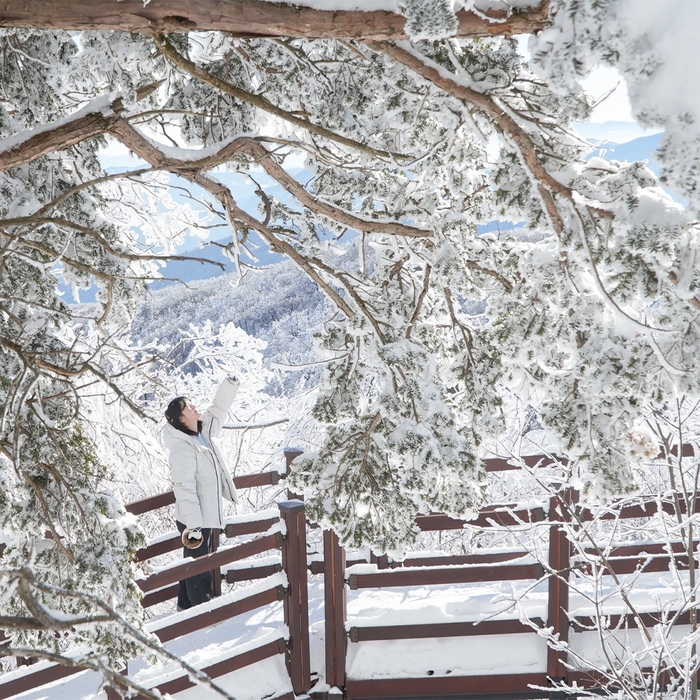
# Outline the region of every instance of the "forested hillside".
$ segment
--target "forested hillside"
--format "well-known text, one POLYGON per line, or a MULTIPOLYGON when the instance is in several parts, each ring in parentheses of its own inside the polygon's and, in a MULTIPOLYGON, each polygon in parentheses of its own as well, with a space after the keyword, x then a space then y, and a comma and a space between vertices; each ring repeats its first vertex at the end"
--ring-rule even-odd
POLYGON ((279 365, 280 369, 265 390, 272 394, 290 396, 317 383, 320 375, 319 358, 313 342, 313 334, 318 331, 330 312, 328 302, 314 283, 288 261, 267 268, 250 270, 239 280, 237 272, 182 284, 174 284, 151 293, 135 318, 131 331, 135 343, 147 343, 157 339, 165 345, 174 347, 180 342, 183 330, 192 325, 201 326, 208 321, 216 328, 222 324, 233 323, 248 334, 267 343, 263 353, 268 367, 279 365))

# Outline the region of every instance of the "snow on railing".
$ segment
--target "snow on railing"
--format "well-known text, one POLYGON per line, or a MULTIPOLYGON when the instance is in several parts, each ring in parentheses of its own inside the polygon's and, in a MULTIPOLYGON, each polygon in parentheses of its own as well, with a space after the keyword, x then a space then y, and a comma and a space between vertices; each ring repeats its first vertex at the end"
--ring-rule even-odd
MULTIPOLYGON (((182 611, 162 621, 152 630, 163 643, 282 600, 285 608, 285 620, 289 629, 288 638, 278 638, 261 645, 257 643, 236 649, 236 654, 203 669, 210 677, 215 678, 280 653, 286 654, 295 693, 310 688, 308 637, 308 599, 305 555, 306 549, 306 522, 303 502, 298 501, 279 503, 277 509, 232 518, 224 530, 227 537, 263 533, 260 537, 229 547, 218 549, 218 530, 214 539, 216 549, 208 555, 163 566, 147 577, 135 581, 145 594, 141 604, 146 607, 177 597, 178 581, 209 570, 214 572, 215 594, 221 596, 221 566, 235 564, 223 574, 229 582, 264 579, 240 592, 217 598, 193 611, 182 611), (243 560, 279 548, 282 552, 281 563, 266 558, 263 563, 250 560, 246 568, 243 560)), ((82 668, 43 663, 24 667, 21 673, 6 674, 6 680, 0 679, 0 700, 8 698, 80 672, 82 668)), ((151 540, 137 555, 137 561, 144 561, 174 551, 182 546, 179 533, 169 533, 151 540)), ((125 510, 138 515, 171 505, 175 499, 171 491, 128 504, 125 510)), ((238 489, 277 484, 284 475, 276 471, 234 477, 234 483, 238 489)), ((155 688, 163 694, 179 692, 195 684, 186 674, 176 673, 155 688)), ((108 698, 122 697, 117 690, 108 688, 108 698)), ((298 451, 291 451, 287 456, 287 467, 298 451)), ((291 692, 277 700, 291 700, 291 692)))
MULTIPOLYGON (((547 687, 553 678, 595 688, 596 675, 573 671, 566 651, 570 634, 595 628, 598 621, 569 609, 569 587, 573 567, 585 572, 592 564, 585 558, 598 550, 580 549, 576 556, 566 528, 580 523, 651 518, 678 511, 673 499, 642 499, 616 507, 582 508, 577 505, 578 493, 566 487, 543 503, 496 505, 482 509, 474 520, 461 520, 441 514, 418 515, 418 527, 427 531, 478 528, 483 530, 543 528, 549 539, 548 556, 541 562, 524 549, 490 550, 460 555, 414 555, 400 562, 384 556, 349 557, 332 530, 323 531, 323 557, 307 556, 305 508, 299 499, 278 504, 280 509, 233 517, 224 530, 227 537, 258 535, 249 540, 204 556, 164 567, 136 582, 145 593, 144 606, 175 597, 178 580, 211 569, 230 582, 259 580, 250 587, 221 597, 197 610, 171 615, 151 630, 164 642, 282 600, 290 638, 267 641, 259 647, 237 649, 236 654, 204 669, 212 678, 278 653, 285 653, 295 695, 312 692, 308 610, 308 573, 324 575, 325 617, 325 685, 343 689, 346 698, 420 696, 429 697, 482 695, 485 689, 502 696, 532 694, 532 686, 547 687), (348 645, 372 641, 546 633, 558 637, 559 645, 547 649, 546 672, 469 676, 433 676, 422 678, 349 678, 346 671, 348 645), (370 625, 348 620, 346 598, 348 590, 408 586, 433 586, 482 582, 523 581, 546 586, 546 618, 439 621, 420 620, 418 624, 370 625), (249 557, 280 549, 282 554, 249 561, 249 557)), ((607 548, 605 557, 597 563, 606 575, 685 569, 690 565, 687 542, 637 542, 607 548)), ((12 674, 0 687, 0 700, 81 670, 50 666, 24 675, 12 674)), ((139 554, 140 562, 180 548, 179 534, 171 533, 152 541, 139 554)), ((607 618, 609 626, 658 623, 662 612, 647 611, 633 616, 623 611, 607 618)), ((236 478, 237 488, 275 484, 285 475, 273 472, 236 478)), ((152 497, 126 507, 135 514, 172 504, 172 493, 152 497)), ((161 693, 177 693, 193 684, 185 675, 176 675, 157 687, 161 693)), ((487 472, 510 471, 519 467, 507 459, 486 460, 487 472)), ((563 463, 555 458, 537 455, 522 458, 528 468, 563 463)), ((690 612, 677 615, 677 624, 688 624, 690 612)), ((300 451, 287 451, 287 469, 300 451)), ((691 448, 684 446, 683 455, 691 455, 691 448)), ((700 498, 694 506, 700 512, 700 498)))

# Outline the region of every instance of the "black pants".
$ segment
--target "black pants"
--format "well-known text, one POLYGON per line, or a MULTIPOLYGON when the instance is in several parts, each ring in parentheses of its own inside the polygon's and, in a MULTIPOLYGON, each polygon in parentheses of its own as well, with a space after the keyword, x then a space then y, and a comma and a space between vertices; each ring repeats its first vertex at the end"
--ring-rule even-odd
MULTIPOLYGON (((177 606, 179 610, 185 610, 210 600, 213 596, 212 573, 208 571, 179 582, 177 606)), ((197 549, 190 549, 183 547, 183 556, 196 558, 211 553, 211 536, 212 530, 208 528, 202 528, 202 543, 197 549)), ((176 521, 177 529, 182 534, 186 527, 183 523, 176 521)))

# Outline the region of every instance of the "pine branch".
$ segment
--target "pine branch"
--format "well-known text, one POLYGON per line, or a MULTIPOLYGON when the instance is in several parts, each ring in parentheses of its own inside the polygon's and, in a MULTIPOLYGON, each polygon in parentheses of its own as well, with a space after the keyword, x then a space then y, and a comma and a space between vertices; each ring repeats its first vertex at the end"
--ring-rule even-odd
MULTIPOLYGON (((7 226, 21 226, 34 224, 38 225, 49 224, 73 229, 88 236, 97 242, 111 255, 120 259, 132 261, 191 261, 203 264, 211 264, 225 271, 225 264, 220 262, 194 256, 174 255, 136 254, 117 249, 111 244, 96 230, 61 217, 51 217, 32 215, 31 216, 0 220, 0 227, 7 226)), ((52 250, 47 246, 39 244, 21 237, 21 244, 30 246, 45 251, 52 250)), ((62 260, 67 259, 61 255, 62 260)))
POLYGON ((312 134, 316 135, 376 158, 389 159, 399 161, 408 161, 409 156, 373 148, 365 144, 332 131, 309 120, 297 116, 273 104, 263 95, 248 92, 211 74, 179 53, 168 39, 163 34, 154 36, 155 42, 165 57, 184 72, 216 88, 225 94, 252 105, 270 114, 290 123, 300 127, 312 134))
MULTIPOLYGON (((255 230, 275 249, 291 258, 311 279, 317 283, 341 311, 349 317, 354 316, 354 311, 345 301, 323 278, 313 267, 307 259, 290 244, 275 234, 273 230, 239 207, 227 186, 201 172, 201 162, 176 161, 169 159, 146 139, 132 126, 123 119, 109 130, 113 135, 139 156, 156 167, 170 170, 198 185, 211 194, 220 202, 229 216, 230 221, 240 221, 248 228, 255 230)), ((224 153, 230 155, 241 150, 244 145, 241 139, 237 139, 219 152, 217 157, 222 158, 224 153)))
POLYGON ((85 140, 105 133, 114 122, 119 119, 124 110, 121 99, 116 99, 108 106, 104 105, 104 98, 98 98, 67 120, 63 119, 16 135, 0 141, 0 171, 20 166, 56 151, 64 150, 85 140))
MULTIPOLYGON (((387 42, 370 42, 365 43, 373 50, 384 53, 404 65, 450 94, 460 99, 484 113, 499 132, 516 146, 523 162, 537 183, 537 188, 554 230, 560 237, 565 229, 564 218, 556 202, 555 195, 560 196, 569 202, 577 212, 581 209, 581 197, 571 188, 556 180, 541 163, 539 150, 528 134, 507 111, 490 96, 462 84, 437 64, 409 47, 387 42)), ((614 214, 610 211, 588 205, 583 205, 587 212, 603 219, 614 219, 614 214)), ((667 278, 676 287, 679 282, 678 277, 674 272, 670 272, 667 278)), ((700 309, 700 300, 694 296, 687 301, 694 307, 700 309)))
MULTIPOLYGON (((150 651, 162 658, 175 663, 185 670, 197 684, 210 689, 228 700, 237 699, 212 680, 208 675, 169 651, 150 635, 139 630, 99 597, 85 592, 69 590, 39 581, 27 566, 16 570, 0 572, 7 577, 14 578, 23 589, 23 595, 27 597, 32 610, 40 614, 40 619, 47 617, 45 621, 52 625, 58 622, 35 598, 32 587, 53 596, 78 599, 104 611, 106 619, 120 626, 123 633, 139 644, 142 649, 150 651)), ((62 664, 96 670, 106 676, 110 681, 115 680, 119 684, 133 688, 155 700, 159 700, 160 696, 136 684, 127 677, 116 673, 97 657, 74 660, 60 656, 50 659, 62 664)), ((28 649, 30 657, 49 658, 41 655, 47 653, 28 649)), ((0 656, 7 655, 7 649, 0 648, 0 656)))
POLYGON ((360 232, 389 234, 417 238, 433 237, 432 232, 396 222, 367 219, 358 216, 313 196, 289 174, 256 139, 243 139, 246 144, 246 150, 265 170, 269 175, 298 199, 302 204, 315 213, 324 215, 360 232))
POLYGON ((407 47, 388 42, 366 42, 369 47, 377 52, 384 53, 450 94, 466 102, 486 115, 501 134, 510 139, 517 147, 525 164, 538 183, 538 189, 555 231, 561 236, 565 227, 553 195, 557 194, 573 200, 573 192, 553 177, 539 161, 537 149, 529 136, 516 121, 499 106, 491 96, 479 92, 459 82, 445 70, 426 57, 407 47))

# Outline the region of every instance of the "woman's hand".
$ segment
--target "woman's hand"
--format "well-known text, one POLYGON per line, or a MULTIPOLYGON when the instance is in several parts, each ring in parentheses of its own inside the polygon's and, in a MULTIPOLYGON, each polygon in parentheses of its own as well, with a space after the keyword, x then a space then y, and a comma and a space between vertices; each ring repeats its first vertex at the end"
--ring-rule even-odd
POLYGON ((203 542, 203 536, 200 527, 188 529, 188 528, 183 531, 181 540, 184 546, 189 549, 195 549, 201 546, 203 542))

